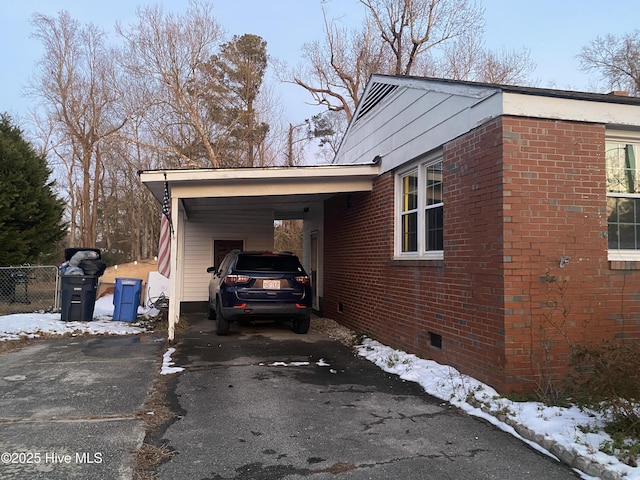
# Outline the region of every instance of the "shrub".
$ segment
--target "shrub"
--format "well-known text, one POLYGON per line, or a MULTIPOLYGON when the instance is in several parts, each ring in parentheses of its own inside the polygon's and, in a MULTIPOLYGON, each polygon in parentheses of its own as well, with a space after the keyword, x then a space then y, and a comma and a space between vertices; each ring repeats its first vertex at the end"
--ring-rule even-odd
POLYGON ((598 345, 576 345, 572 349, 567 389, 577 403, 606 414, 609 419, 605 429, 609 434, 620 433, 632 438, 640 439, 640 406, 637 402, 640 397, 640 345, 607 341, 598 345))

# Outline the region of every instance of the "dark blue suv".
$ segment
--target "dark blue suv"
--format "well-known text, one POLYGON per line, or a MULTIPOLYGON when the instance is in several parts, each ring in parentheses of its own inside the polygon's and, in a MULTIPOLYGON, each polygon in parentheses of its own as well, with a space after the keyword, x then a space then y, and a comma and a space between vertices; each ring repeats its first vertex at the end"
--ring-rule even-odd
POLYGON ((290 253, 276 252, 256 252, 235 250, 227 254, 218 268, 210 267, 206 272, 213 273, 209 286, 209 319, 216 320, 216 334, 221 335, 229 334, 230 322, 249 321, 261 319, 280 320, 292 320, 294 333, 306 334, 309 330, 312 301, 310 281, 297 256, 290 253))

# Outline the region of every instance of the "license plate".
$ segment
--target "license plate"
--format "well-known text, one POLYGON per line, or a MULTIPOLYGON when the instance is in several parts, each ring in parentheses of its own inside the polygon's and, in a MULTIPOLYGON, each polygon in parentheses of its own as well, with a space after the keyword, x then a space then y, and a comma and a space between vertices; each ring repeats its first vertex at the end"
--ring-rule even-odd
POLYGON ((266 289, 270 289, 275 290, 280 289, 280 280, 263 280, 263 288, 266 289))

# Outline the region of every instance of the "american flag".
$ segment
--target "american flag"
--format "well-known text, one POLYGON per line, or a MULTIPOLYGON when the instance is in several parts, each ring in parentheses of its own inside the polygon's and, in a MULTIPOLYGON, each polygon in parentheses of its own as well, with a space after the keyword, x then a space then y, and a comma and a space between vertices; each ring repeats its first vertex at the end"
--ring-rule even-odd
POLYGON ((168 182, 165 181, 164 186, 164 194, 163 199, 161 221, 158 254, 158 272, 168 278, 170 277, 170 259, 171 239, 172 227, 170 209, 170 200, 168 182))

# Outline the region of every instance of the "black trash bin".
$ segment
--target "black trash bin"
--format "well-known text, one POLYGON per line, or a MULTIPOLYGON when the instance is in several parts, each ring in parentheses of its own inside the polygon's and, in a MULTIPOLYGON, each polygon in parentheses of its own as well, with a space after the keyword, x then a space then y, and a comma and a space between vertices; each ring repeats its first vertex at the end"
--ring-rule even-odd
MULTIPOLYGON (((61 321, 90 321, 93 319, 98 283, 98 276, 94 275, 67 275, 63 274, 61 277, 61 321)), ((65 251, 65 260, 68 261, 78 252, 89 250, 97 253, 97 258, 100 259, 100 250, 93 248, 67 248, 65 251)))
POLYGON ((94 276, 78 275, 63 275, 61 278, 61 321, 92 321, 95 305, 98 281, 98 277, 94 276))

